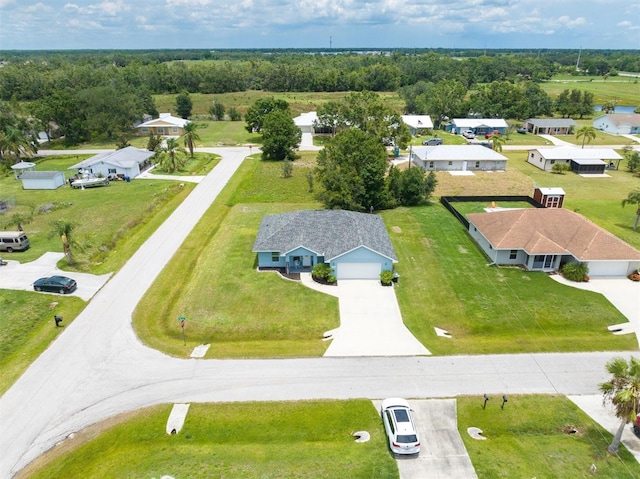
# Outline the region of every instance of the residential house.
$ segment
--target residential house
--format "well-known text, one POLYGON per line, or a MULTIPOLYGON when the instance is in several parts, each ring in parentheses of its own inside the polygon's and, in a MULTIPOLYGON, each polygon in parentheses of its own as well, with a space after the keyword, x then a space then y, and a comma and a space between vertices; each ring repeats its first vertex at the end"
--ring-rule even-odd
POLYGON ((263 217, 252 251, 258 253, 258 267, 262 269, 277 269, 286 273, 310 272, 316 264, 325 263, 330 266, 338 280, 349 279, 378 279, 382 271, 391 270, 398 260, 381 217, 371 214, 340 210, 303 210, 288 213, 269 215, 263 217))
POLYGON ((561 135, 567 135, 572 134, 577 125, 577 124, 573 119, 565 118, 530 118, 524 122, 523 127, 529 132, 534 134, 561 135))
POLYGON ((547 147, 529 150, 527 161, 532 164, 543 170, 548 171, 552 170, 554 164, 559 163, 563 163, 568 165, 571 171, 580 174, 602 174, 606 168, 617 168, 616 161, 618 165, 622 157, 612 149, 608 148, 584 148, 559 146, 561 147, 547 147))
POLYGON ((483 136, 486 134, 490 134, 494 131, 500 131, 501 134, 506 134, 508 127, 508 125, 504 119, 485 119, 463 118, 452 119, 445 127, 445 130, 454 134, 460 134, 464 131, 471 130, 476 136, 483 136))
POLYGON ((106 178, 121 177, 134 178, 151 166, 151 159, 155 154, 155 152, 129 146, 122 149, 108 152, 104 152, 73 165, 68 169, 77 169, 79 174, 89 174, 96 177, 102 176, 106 178))
POLYGON ((409 129, 412 136, 424 134, 426 130, 430 130, 433 129, 433 124, 431 119, 429 115, 402 115, 401 117, 403 121, 409 129))
POLYGON ((582 262, 588 264, 589 276, 626 276, 640 267, 640 252, 612 234, 575 212, 561 208, 527 208, 468 214, 469 232, 474 239, 493 263, 501 265, 519 265, 533 271, 556 271, 568 262, 582 262))
POLYGON ((640 114, 629 114, 615 113, 602 115, 594 119, 592 124, 594 128, 613 134, 640 134, 640 114))
POLYGON ((310 112, 303 113, 293 119, 296 126, 301 130, 303 134, 311 134, 315 133, 315 126, 318 120, 317 112, 312 111, 310 112))
POLYGON ((423 168, 428 171, 470 171, 474 170, 485 171, 502 171, 506 169, 507 158, 501 154, 489 148, 477 144, 473 145, 452 145, 426 146, 412 147, 410 162, 423 168))
POLYGON ((150 136, 150 134, 164 136, 182 136, 184 133, 184 126, 191 121, 173 116, 169 113, 160 113, 159 118, 148 120, 136 126, 138 134, 138 136, 150 136))

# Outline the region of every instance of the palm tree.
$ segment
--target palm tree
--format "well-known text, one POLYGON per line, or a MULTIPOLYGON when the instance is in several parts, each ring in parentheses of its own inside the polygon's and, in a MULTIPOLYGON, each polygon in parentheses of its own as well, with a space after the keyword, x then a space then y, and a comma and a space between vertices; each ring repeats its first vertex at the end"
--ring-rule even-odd
POLYGON ((179 146, 178 141, 174 138, 168 138, 166 141, 166 145, 160 148, 158 162, 162 169, 168 172, 176 172, 184 163, 183 155, 185 154, 185 150, 179 146))
POLYGON ((185 132, 183 136, 184 146, 188 148, 190 152, 190 155, 193 159, 194 153, 195 141, 201 140, 199 136, 196 132, 198 125, 192 122, 188 122, 184 127, 184 132, 185 132))
POLYGON ((74 262, 71 250, 71 244, 72 242, 71 233, 75 227, 75 224, 68 221, 64 219, 59 219, 50 224, 53 228, 53 233, 61 238, 64 253, 67 258, 69 264, 73 266, 74 262))
POLYGON ((496 151, 502 152, 502 148, 505 143, 506 143, 506 139, 501 135, 495 134, 490 137, 490 141, 492 142, 492 149, 496 151))
POLYGON ((8 126, 0 137, 0 158, 8 154, 14 157, 16 163, 19 162, 20 156, 24 154, 28 156, 33 156, 33 154, 37 153, 37 147, 33 139, 18 128, 8 126))
POLYGON ((620 419, 620 425, 611 443, 608 448, 609 452, 616 454, 618 450, 624 428, 629 422, 634 420, 638 411, 638 402, 640 394, 640 359, 631 357, 628 363, 624 358, 614 358, 606 364, 606 369, 612 376, 609 380, 599 385, 599 387, 603 394, 603 405, 610 403, 614 406, 616 418, 620 419))
POLYGON ((622 205, 623 207, 628 204, 637 205, 636 218, 634 223, 633 230, 636 230, 638 225, 640 221, 640 189, 633 191, 629 193, 626 199, 622 200, 622 205))
POLYGON ((590 126, 583 126, 577 130, 576 134, 576 138, 583 138, 582 144, 582 148, 584 148, 585 141, 589 144, 596 136, 596 131, 594 127, 590 126))

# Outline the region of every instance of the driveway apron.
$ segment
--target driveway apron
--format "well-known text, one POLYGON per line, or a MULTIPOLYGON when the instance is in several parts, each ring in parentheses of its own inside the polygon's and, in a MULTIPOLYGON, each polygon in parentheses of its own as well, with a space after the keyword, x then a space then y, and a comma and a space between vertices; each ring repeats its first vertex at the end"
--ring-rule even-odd
POLYGON ((404 356, 429 355, 430 353, 410 332, 403 323, 394 287, 384 287, 376 280, 340 280, 337 287, 339 300, 340 327, 330 332, 333 338, 332 342, 324 356, 404 356))

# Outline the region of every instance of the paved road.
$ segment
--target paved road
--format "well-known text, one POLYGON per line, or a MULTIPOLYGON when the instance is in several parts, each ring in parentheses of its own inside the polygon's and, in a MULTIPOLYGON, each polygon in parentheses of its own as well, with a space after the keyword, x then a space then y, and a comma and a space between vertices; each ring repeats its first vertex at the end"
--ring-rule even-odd
POLYGON ((497 355, 481 356, 364 358, 324 358, 277 360, 207 360, 171 358, 143 346, 131 330, 131 316, 136 304, 248 153, 246 148, 213 150, 224 158, 167 220, 97 294, 83 312, 0 399, 0 479, 9 478, 28 463, 75 431, 118 413, 160 403, 177 402, 275 400, 321 398, 381 398, 394 395, 410 398, 433 397, 451 397, 462 394, 556 393, 577 395, 597 394, 597 384, 605 380, 604 365, 615 353, 497 355))

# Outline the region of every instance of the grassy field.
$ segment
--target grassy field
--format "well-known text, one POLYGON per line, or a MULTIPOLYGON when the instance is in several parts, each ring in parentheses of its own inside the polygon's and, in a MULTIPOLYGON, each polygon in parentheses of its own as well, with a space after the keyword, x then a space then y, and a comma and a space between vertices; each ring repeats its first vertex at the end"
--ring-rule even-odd
POLYGON ((166 435, 165 427, 172 405, 165 405, 137 411, 115 425, 96 437, 92 430, 82 432, 68 444, 54 448, 52 456, 45 456, 17 477, 36 479, 113 478, 120 477, 157 478, 167 475, 178 478, 224 478, 241 477, 245 479, 284 478, 331 478, 344 477, 347 470, 350 478, 373 479, 399 478, 396 462, 387 451, 384 431, 378 414, 370 400, 265 403, 207 404, 191 404, 182 432, 176 435, 166 435), (360 430, 370 431, 371 441, 357 444, 351 434, 360 430))
POLYGON ((0 301, 0 393, 1 396, 27 368, 48 346, 80 312, 87 304, 79 298, 68 296, 53 296, 24 291, 1 290, 0 301), (54 314, 63 317, 62 327, 56 328, 53 319, 54 314))
POLYGON ((629 77, 610 77, 605 80, 601 77, 596 76, 588 77, 575 77, 566 75, 562 75, 541 83, 542 88, 552 99, 556 99, 562 91, 576 89, 593 93, 595 104, 601 104, 607 101, 615 101, 618 105, 633 106, 640 106, 638 102, 640 97, 640 84, 637 78, 629 77))
POLYGON ((509 396, 504 408, 500 409, 501 399, 493 396, 487 404, 486 409, 482 409, 483 399, 479 397, 461 397, 457 399, 458 428, 477 473, 479 479, 544 478, 590 478, 594 477, 616 479, 640 477, 640 465, 624 447, 620 448, 618 457, 608 454, 605 450, 613 437, 593 421, 568 399, 558 396, 509 396), (473 440, 466 431, 470 426, 481 428, 487 440, 473 440), (598 473, 592 473, 590 468, 594 463, 598 473))
POLYGON ((461 224, 440 204, 415 208, 400 208, 382 213, 399 259, 397 269, 401 277, 396 292, 405 324, 420 341, 434 354, 470 354, 637 349, 635 336, 615 336, 607 332, 607 326, 627 321, 603 296, 558 284, 544 273, 526 272, 516 268, 500 268, 487 266, 488 262, 461 224), (449 331, 454 339, 438 338, 434 331, 434 326, 449 331))
MULTIPOLYGON (((263 478, 282 477, 311 478, 344 477, 346 469, 350 478, 399 478, 396 462, 389 453, 379 415, 369 400, 264 403, 192 404, 183 429, 178 435, 166 435, 165 428, 171 405, 164 405, 141 410, 109 420, 80 432, 41 457, 18 475, 16 479, 65 478, 160 477, 166 475, 195 478, 223 477, 263 478), (351 434, 358 429, 371 433, 371 441, 364 443, 355 443, 351 434)), ((612 437, 566 398, 555 396, 509 396, 509 401, 502 410, 500 398, 493 397, 483 411, 481 397, 462 397, 457 399, 458 428, 479 479, 549 477, 585 478, 594 477, 589 467, 596 465, 597 477, 610 479, 633 478, 640 476, 640 466, 623 445, 617 457, 605 453, 612 437), (470 438, 466 429, 472 426, 482 429, 487 440, 479 441, 470 438)))
MULTIPOLYGON (((74 225, 72 236, 72 250, 77 263, 72 267, 61 261, 60 267, 73 271, 87 271, 99 274, 117 270, 139 246, 186 196, 195 185, 186 184, 180 189, 177 183, 164 180, 140 180, 129 182, 114 182, 108 187, 79 190, 64 186, 54 190, 24 190, 21 183, 12 177, 0 178, 3 197, 15 198, 16 206, 1 219, 3 228, 14 229, 17 225, 11 224, 15 214, 28 219, 22 223, 31 241, 31 248, 24 252, 4 254, 5 258, 25 262, 34 260, 47 251, 62 252, 61 240, 54 233, 51 223, 57 220, 66 220, 74 225)), ((68 174, 67 168, 83 158, 76 156, 55 156, 38 161, 37 170, 64 171, 68 174)))
POLYGON ((317 208, 304 175, 309 166, 306 152, 295 164, 292 178, 282 179, 281 163, 246 160, 238 172, 197 226, 137 307, 134 317, 134 327, 141 338, 151 346, 178 356, 188 356, 194 346, 205 343, 212 344, 208 357, 292 357, 322 355, 329 344, 321 340, 324 332, 339 325, 336 299, 308 289, 297 283, 283 280, 274 273, 256 273, 255 255, 250 251, 263 215, 305 208, 317 208), (183 344, 180 328, 176 327, 178 315, 187 317, 187 346, 183 344))

